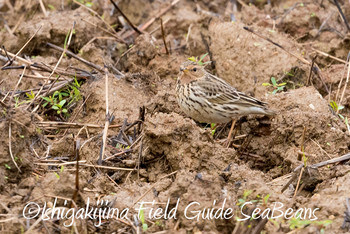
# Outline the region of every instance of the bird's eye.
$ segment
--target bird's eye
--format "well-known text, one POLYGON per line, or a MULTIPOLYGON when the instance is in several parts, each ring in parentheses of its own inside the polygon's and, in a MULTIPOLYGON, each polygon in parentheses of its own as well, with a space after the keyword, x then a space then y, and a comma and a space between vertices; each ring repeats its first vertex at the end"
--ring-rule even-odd
POLYGON ((195 68, 191 69, 195 72, 197 71, 197 68, 195 68))

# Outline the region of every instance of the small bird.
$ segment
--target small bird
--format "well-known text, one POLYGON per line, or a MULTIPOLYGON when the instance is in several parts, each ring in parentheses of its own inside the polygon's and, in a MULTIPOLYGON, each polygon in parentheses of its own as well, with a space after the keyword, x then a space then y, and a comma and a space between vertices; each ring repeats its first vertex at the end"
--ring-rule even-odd
POLYGON ((267 108, 265 103, 238 91, 228 83, 222 79, 207 72, 204 67, 193 61, 185 61, 180 67, 180 72, 177 81, 176 89, 178 104, 185 113, 196 121, 208 123, 226 123, 232 120, 233 122, 229 136, 230 138, 235 122, 235 120, 242 116, 253 114, 274 115, 275 112, 267 108))

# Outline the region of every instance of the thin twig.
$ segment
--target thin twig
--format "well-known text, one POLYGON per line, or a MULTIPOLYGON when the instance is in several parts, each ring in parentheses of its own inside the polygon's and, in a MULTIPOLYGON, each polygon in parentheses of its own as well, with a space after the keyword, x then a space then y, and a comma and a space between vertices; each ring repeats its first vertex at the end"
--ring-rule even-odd
MULTIPOLYGON (((22 47, 13 57, 12 60, 8 61, 9 62, 5 64, 1 69, 2 69, 7 66, 10 66, 14 60, 16 60, 17 57, 22 51, 29 43, 34 37, 38 32, 41 28, 42 26, 42 24, 30 38, 22 47)), ((10 54, 9 52, 8 54, 10 54)), ((30 62, 29 64, 31 64, 30 62)))
MULTIPOLYGON (((87 65, 94 68, 99 71, 102 72, 104 72, 104 69, 102 67, 90 62, 89 61, 82 58, 67 50, 66 51, 65 53, 70 56, 87 65)), ((65 51, 64 50, 64 49, 60 47, 50 43, 47 43, 48 46, 52 48, 61 52, 65 51)))
MULTIPOLYGON (((105 169, 116 170, 129 171, 133 171, 136 169, 130 168, 126 168, 114 167, 98 165, 86 164, 86 160, 82 160, 80 161, 79 162, 79 166, 91 167, 105 169)), ((72 162, 58 163, 34 163, 35 165, 44 166, 55 166, 59 167, 63 165, 76 165, 76 161, 72 162)))
POLYGON ((160 19, 161 29, 162 37, 164 45, 166 52, 167 55, 169 55, 169 53, 166 42, 165 38, 165 34, 163 26, 163 21, 161 17, 160 19))
POLYGON ((105 122, 105 126, 103 131, 102 144, 102 145, 98 161, 99 166, 100 165, 102 165, 102 160, 104 159, 106 143, 108 131, 108 129, 110 122, 111 117, 109 113, 109 108, 108 89, 108 72, 106 68, 105 69, 105 101, 106 109, 105 122))
POLYGON ((310 83, 311 78, 314 65, 315 61, 317 57, 317 54, 312 60, 312 61, 309 74, 306 84, 307 87, 310 83))
MULTIPOLYGON (((343 88, 343 91, 341 97, 339 101, 339 105, 341 105, 345 94, 345 91, 347 87, 349 81, 350 73, 350 67, 348 64, 348 67, 347 78, 343 88)), ((339 112, 339 107, 337 110, 337 115, 339 112)))
MULTIPOLYGON (((73 2, 79 5, 90 12, 95 16, 99 18, 108 28, 111 31, 109 31, 112 35, 123 43, 126 44, 126 42, 121 38, 117 35, 113 27, 108 24, 104 19, 103 17, 102 17, 95 11, 81 3, 76 0, 72 0, 75 1, 73 2)), ((88 21, 83 20, 86 22, 88 21)))
POLYGON ((17 20, 17 22, 13 28, 11 29, 12 33, 15 33, 17 29, 22 22, 26 14, 21 14, 20 18, 17 20))
MULTIPOLYGON (((305 64, 310 65, 311 65, 311 62, 295 54, 290 52, 284 48, 284 47, 268 38, 267 37, 255 32, 255 31, 245 26, 245 27, 242 28, 271 43, 284 51, 290 55, 296 58, 305 64)), ((320 69, 316 63, 313 65, 315 65, 313 70, 318 76, 325 88, 328 94, 330 94, 329 90, 322 76, 320 69)))
MULTIPOLYGON (((42 76, 32 75, 24 74, 23 78, 24 77, 25 78, 34 79, 41 80, 45 79, 56 80, 56 78, 52 78, 51 76, 51 78, 46 76, 42 76)), ((58 81, 60 81, 67 80, 65 78, 59 78, 58 81)))
POLYGON ((141 162, 143 147, 143 141, 141 141, 141 145, 140 145, 138 157, 137 168, 137 175, 139 181, 140 169, 141 162))
POLYGON ((110 1, 117 10, 123 17, 133 29, 133 30, 139 34, 140 34, 144 33, 136 27, 129 19, 121 10, 113 0, 110 0, 110 1))
POLYGON ((83 18, 81 18, 81 20, 91 25, 100 29, 113 37, 119 42, 125 44, 126 44, 126 42, 116 34, 111 32, 104 28, 87 20, 83 18))
MULTIPOLYGON (((77 163, 76 161, 68 162, 64 162, 56 163, 52 161, 58 161, 56 160, 45 160, 42 162, 34 162, 35 165, 42 166, 52 166, 59 167, 63 166, 76 165, 77 163), (48 161, 50 162, 45 162, 48 161)), ((86 160, 81 160, 78 162, 82 164, 86 163, 86 160)))
POLYGON ((318 163, 314 164, 309 167, 313 168, 317 168, 325 166, 331 164, 337 163, 343 161, 349 160, 350 158, 350 153, 347 154, 340 157, 335 158, 328 160, 318 163))
POLYGON ((8 108, 8 104, 7 106, 1 99, 0 101, 0 105, 1 105, 6 108, 8 108))
POLYGON ((21 81, 26 70, 26 66, 25 66, 21 75, 14 89, 14 90, 11 95, 8 106, 10 107, 15 93, 16 93, 16 91, 21 81))
POLYGON ((322 51, 318 50, 314 48, 311 48, 311 49, 320 54, 326 57, 326 58, 330 58, 342 63, 347 64, 349 63, 346 61, 331 55, 322 51))
MULTIPOLYGON (((75 156, 76 160, 76 167, 75 184, 75 190, 73 195, 72 198, 73 201, 77 202, 77 197, 79 190, 79 168, 80 152, 79 154, 80 148, 80 141, 81 140, 77 139, 73 142, 75 142, 74 147, 75 156)), ((77 136, 78 138, 78 135, 77 136)))
MULTIPOLYGON (((301 145, 300 152, 302 152, 304 155, 305 149, 304 144, 305 138, 306 126, 304 126, 303 132, 301 145)), ((302 155, 298 154, 298 158, 297 156, 298 161, 301 161, 302 157, 302 155)))
POLYGON ((284 47, 268 38, 267 37, 257 33, 253 30, 247 27, 243 27, 243 29, 244 29, 267 41, 271 43, 279 48, 283 50, 290 55, 296 58, 304 63, 308 65, 311 65, 311 63, 307 60, 295 54, 290 52, 284 48, 284 47))
POLYGON ((298 191, 300 183, 301 178, 304 171, 304 168, 306 167, 302 167, 299 175, 296 187, 295 192, 293 196, 293 199, 295 197, 298 191))
POLYGON ((96 40, 102 39, 105 40, 115 40, 115 38, 113 37, 105 37, 101 36, 103 37, 94 37, 87 42, 83 47, 81 47, 80 51, 83 53, 84 52, 86 47, 96 40))
MULTIPOLYGON (((153 17, 149 20, 142 26, 140 28, 141 31, 144 31, 151 25, 159 18, 172 8, 175 5, 179 2, 181 1, 179 0, 173 0, 171 4, 162 10, 155 16, 153 17)), ((132 32, 125 33, 125 35, 123 35, 123 38, 127 38, 131 36, 136 32, 134 31, 130 31, 132 32)))
POLYGON ((94 167, 104 169, 116 170, 129 171, 133 171, 136 169, 130 168, 123 168, 115 167, 105 166, 99 165, 83 164, 79 164, 82 166, 90 167, 94 167))
POLYGON ((40 5, 41 9, 42 10, 45 17, 49 16, 48 15, 47 11, 46 10, 42 0, 39 0, 40 5))
MULTIPOLYGON (((158 26, 148 33, 151 35, 155 33, 155 32, 161 28, 160 24, 159 26, 158 26)), ((169 21, 171 19, 166 19, 163 23, 163 25, 166 25, 169 21)))
MULTIPOLYGON (((49 128, 53 129, 58 128, 75 128, 73 127, 79 128, 83 127, 96 128, 104 128, 104 126, 102 125, 93 124, 85 123, 78 123, 64 122, 46 121, 36 123, 42 128, 49 128)), ((110 125, 109 128, 118 128, 122 126, 123 125, 110 125)))
POLYGON ((21 171, 16 162, 13 155, 12 150, 11 137, 12 139, 11 126, 11 120, 9 120, 9 151, 12 161, 20 173, 21 171))
POLYGON ((326 151, 322 148, 318 142, 316 142, 316 140, 311 139, 311 141, 319 147, 321 151, 325 153, 329 159, 333 159, 332 158, 327 152, 328 151, 326 151))
POLYGON ((126 149, 125 151, 119 152, 115 154, 104 159, 103 161, 107 161, 112 159, 118 156, 122 156, 121 155, 134 151, 131 149, 126 149))
POLYGON ((348 31, 349 33, 350 31, 350 27, 346 18, 340 6, 338 1, 336 0, 334 0, 334 2, 344 22, 344 24, 345 24, 348 31))

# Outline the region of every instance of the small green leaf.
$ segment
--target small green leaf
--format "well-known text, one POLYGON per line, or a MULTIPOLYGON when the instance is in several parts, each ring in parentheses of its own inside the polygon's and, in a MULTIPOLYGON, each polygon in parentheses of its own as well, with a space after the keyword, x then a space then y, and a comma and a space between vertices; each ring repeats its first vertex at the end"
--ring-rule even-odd
POLYGON ((66 102, 66 100, 62 100, 62 101, 59 102, 61 103, 57 104, 61 107, 63 107, 63 106, 66 102))
POLYGON ((271 81, 273 85, 273 86, 277 86, 277 83, 275 77, 271 77, 271 81))
POLYGON ((202 62, 200 61, 204 61, 203 60, 208 54, 209 53, 205 53, 205 54, 201 56, 199 61, 202 62))
POLYGON ((196 62, 196 58, 192 56, 193 57, 188 58, 188 60, 195 62, 196 62))
POLYGON ((262 85, 266 87, 267 86, 271 86, 271 84, 269 83, 262 83, 262 85))
POLYGON ((51 107, 53 108, 51 109, 58 110, 59 110, 59 107, 55 105, 51 107))
POLYGON ((48 3, 48 7, 52 10, 55 10, 55 7, 53 5, 49 4, 48 3))
POLYGON ((264 204, 268 204, 267 203, 270 196, 270 194, 268 194, 263 198, 264 204))
POLYGON ((48 102, 51 102, 51 99, 50 98, 41 96, 42 99, 48 102))
POLYGON ((58 173, 54 172, 55 175, 57 179, 60 179, 60 177, 58 173))
POLYGON ((238 198, 238 203, 239 205, 245 203, 245 200, 241 198, 239 200, 238 198))
POLYGON ((143 231, 147 231, 148 227, 149 226, 145 223, 142 224, 143 231))

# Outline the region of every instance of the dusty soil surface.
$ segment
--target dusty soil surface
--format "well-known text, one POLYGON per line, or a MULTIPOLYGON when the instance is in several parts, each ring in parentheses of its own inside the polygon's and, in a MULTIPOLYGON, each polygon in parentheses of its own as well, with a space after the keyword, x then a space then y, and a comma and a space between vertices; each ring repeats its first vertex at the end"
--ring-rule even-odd
POLYGON ((33 1, 5 0, 0 2, 1 25, 0 40, 1 44, 0 99, 0 233, 262 233, 350 233, 350 167, 348 159, 315 167, 319 163, 350 154, 350 101, 349 72, 346 61, 350 48, 350 32, 334 2, 338 3, 345 18, 350 22, 350 1, 297 1, 163 0, 123 0, 115 1, 131 23, 140 29, 141 33, 136 32, 109 0, 55 1, 51 0, 33 1), (196 122, 182 112, 176 101, 175 83, 181 63, 193 56, 198 58, 207 53, 204 62, 212 61, 205 67, 208 71, 226 80, 239 90, 269 103, 269 107, 278 113, 274 116, 245 116, 238 120, 230 147, 225 145, 231 123, 214 126, 196 122), (64 48, 89 62, 83 62, 52 47, 48 43, 64 48), (16 59, 8 64, 6 52, 11 59, 18 52, 16 59), (115 212, 113 217, 104 214, 113 208, 115 212), (91 208, 96 216, 84 215, 91 208), (164 33, 161 29, 160 16, 163 22, 164 33), (79 158, 78 174, 76 163, 79 158), (272 84, 272 76, 277 84, 272 84))

